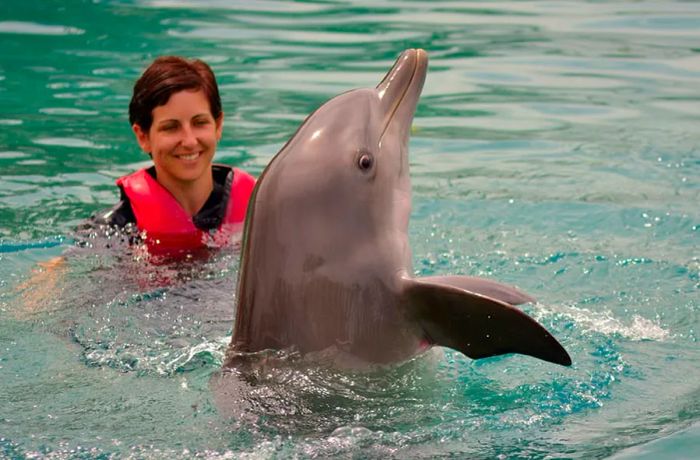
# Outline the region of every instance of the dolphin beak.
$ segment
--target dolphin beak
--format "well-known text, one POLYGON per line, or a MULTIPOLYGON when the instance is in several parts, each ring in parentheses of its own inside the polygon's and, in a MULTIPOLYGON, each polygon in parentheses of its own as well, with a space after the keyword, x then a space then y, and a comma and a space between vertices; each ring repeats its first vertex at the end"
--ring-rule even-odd
POLYGON ((394 119, 398 122, 405 138, 407 141, 413 116, 423 87, 427 71, 428 61, 427 53, 421 49, 408 49, 401 54, 390 71, 386 75, 382 81, 377 85, 376 90, 379 96, 384 114, 382 137, 394 119))

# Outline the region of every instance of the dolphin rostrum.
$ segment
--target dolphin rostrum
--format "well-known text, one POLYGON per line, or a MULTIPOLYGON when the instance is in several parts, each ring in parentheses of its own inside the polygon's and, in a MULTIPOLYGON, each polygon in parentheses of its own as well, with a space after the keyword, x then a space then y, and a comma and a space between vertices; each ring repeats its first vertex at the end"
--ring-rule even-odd
POLYGON ((493 281, 467 276, 442 276, 412 278, 412 259, 407 233, 411 204, 408 153, 410 127, 427 71, 427 53, 420 49, 405 50, 377 87, 349 91, 329 100, 309 116, 263 171, 251 198, 243 238, 237 295, 237 314, 225 366, 233 366, 240 355, 264 350, 293 348, 304 354, 334 348, 371 363, 388 363, 407 359, 431 345, 448 346, 474 359, 517 352, 562 365, 571 365, 569 354, 547 330, 513 305, 535 300, 516 289, 493 281))

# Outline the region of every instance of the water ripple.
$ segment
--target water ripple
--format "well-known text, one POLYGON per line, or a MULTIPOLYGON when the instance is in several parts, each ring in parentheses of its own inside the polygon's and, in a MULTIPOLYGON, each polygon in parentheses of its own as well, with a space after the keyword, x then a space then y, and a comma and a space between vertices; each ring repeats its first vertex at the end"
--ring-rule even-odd
POLYGON ((85 31, 79 28, 57 25, 48 25, 31 22, 13 21, 0 21, 0 33, 11 34, 44 35, 52 36, 69 35, 81 35, 85 33, 85 31))

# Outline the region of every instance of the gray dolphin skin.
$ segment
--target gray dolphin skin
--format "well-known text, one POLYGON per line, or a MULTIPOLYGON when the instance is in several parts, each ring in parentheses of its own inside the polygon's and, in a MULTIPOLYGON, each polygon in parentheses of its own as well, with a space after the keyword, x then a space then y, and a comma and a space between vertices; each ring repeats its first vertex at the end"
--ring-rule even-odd
POLYGON ((406 360, 432 345, 450 347, 474 359, 517 352, 566 366, 572 364, 568 353, 547 330, 514 306, 535 300, 515 288, 485 279, 455 275, 412 278, 412 257, 407 234, 411 204, 408 152, 408 141, 414 113, 427 74, 428 54, 419 48, 404 51, 377 87, 349 91, 329 100, 309 116, 261 174, 250 202, 242 246, 234 330, 224 366, 236 366, 237 357, 262 350, 291 348, 303 353, 335 349, 370 363, 388 363, 406 360))

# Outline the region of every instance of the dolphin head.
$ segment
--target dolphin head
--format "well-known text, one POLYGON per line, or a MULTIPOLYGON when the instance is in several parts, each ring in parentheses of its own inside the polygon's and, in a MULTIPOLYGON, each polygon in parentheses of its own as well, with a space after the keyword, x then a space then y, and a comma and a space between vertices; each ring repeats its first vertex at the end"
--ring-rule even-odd
POLYGON ((406 233, 410 211, 410 186, 408 158, 408 144, 411 124, 427 71, 427 54, 422 50, 411 49, 403 52, 394 65, 377 87, 353 90, 329 100, 308 117, 295 134, 273 159, 260 178, 259 189, 255 196, 256 206, 268 208, 274 201, 276 225, 289 228, 283 230, 286 235, 303 234, 305 242, 314 246, 303 248, 305 254, 316 252, 318 257, 347 257, 347 253, 359 250, 351 245, 351 241, 366 241, 367 237, 390 233, 406 233), (346 234, 355 234, 358 238, 337 238, 346 234))

